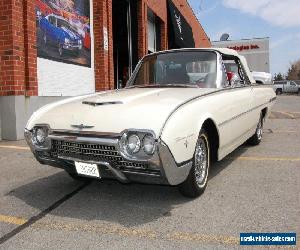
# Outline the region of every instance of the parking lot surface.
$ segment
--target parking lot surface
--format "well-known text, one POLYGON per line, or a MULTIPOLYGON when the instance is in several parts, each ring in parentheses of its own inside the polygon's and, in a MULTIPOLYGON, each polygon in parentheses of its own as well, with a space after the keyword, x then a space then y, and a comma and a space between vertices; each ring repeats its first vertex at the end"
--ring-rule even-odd
POLYGON ((24 141, 13 142, 5 141, 0 142, 0 249, 162 249, 240 249, 239 232, 296 232, 299 237, 300 226, 300 96, 279 96, 272 113, 264 126, 264 135, 262 143, 258 147, 241 146, 224 160, 215 164, 211 169, 208 187, 202 196, 194 200, 183 197, 175 187, 134 184, 124 185, 114 181, 92 181, 84 183, 74 181, 63 171, 39 164, 34 158, 24 141))

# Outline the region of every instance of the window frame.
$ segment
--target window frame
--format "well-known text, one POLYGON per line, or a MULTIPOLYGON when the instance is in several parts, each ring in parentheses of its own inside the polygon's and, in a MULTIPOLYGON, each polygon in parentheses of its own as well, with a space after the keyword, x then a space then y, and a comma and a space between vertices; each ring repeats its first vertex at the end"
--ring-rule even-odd
POLYGON ((237 56, 226 55, 222 54, 222 64, 224 65, 224 69, 226 74, 226 76, 228 83, 228 87, 234 88, 247 87, 252 85, 250 80, 248 77, 240 58, 236 57, 237 56), (228 80, 226 66, 226 61, 234 61, 238 69, 238 71, 237 73, 240 79, 240 83, 239 85, 231 86, 228 80))

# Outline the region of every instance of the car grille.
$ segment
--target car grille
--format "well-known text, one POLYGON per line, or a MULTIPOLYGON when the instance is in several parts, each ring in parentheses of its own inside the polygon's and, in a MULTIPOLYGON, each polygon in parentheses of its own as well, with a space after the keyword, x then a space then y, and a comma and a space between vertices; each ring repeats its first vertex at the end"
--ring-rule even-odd
POLYGON ((70 41, 68 45, 74 46, 78 46, 79 42, 78 44, 78 41, 70 41))
POLYGON ((124 171, 129 172, 133 171, 137 173, 148 173, 157 174, 161 172, 158 170, 153 170, 149 169, 149 164, 147 163, 134 162, 128 161, 123 158, 118 151, 115 146, 88 143, 70 142, 58 140, 52 140, 52 144, 51 157, 54 158, 64 157, 68 158, 72 158, 84 161, 92 161, 97 162, 102 161, 109 162, 113 166, 119 169, 124 171))

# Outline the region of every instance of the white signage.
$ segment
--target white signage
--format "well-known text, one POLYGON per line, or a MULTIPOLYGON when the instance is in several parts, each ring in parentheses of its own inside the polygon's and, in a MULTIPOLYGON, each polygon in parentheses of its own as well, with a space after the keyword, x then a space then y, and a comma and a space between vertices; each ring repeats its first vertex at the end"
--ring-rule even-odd
POLYGON ((108 34, 107 28, 105 27, 103 27, 103 42, 104 50, 107 51, 109 50, 108 34))
POLYGON ((218 41, 212 42, 212 46, 214 47, 229 48, 237 51, 241 55, 245 56, 249 67, 251 71, 255 71, 270 72, 270 63, 269 38, 255 38, 253 39, 247 39, 231 41, 230 40, 226 41, 218 41))

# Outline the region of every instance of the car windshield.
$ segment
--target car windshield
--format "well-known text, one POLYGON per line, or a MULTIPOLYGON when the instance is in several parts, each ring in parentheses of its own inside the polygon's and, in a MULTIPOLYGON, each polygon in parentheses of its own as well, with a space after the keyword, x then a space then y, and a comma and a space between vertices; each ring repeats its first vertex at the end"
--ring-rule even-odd
POLYGON ((212 88, 216 88, 217 68, 217 56, 215 52, 207 51, 184 51, 180 52, 173 52, 151 55, 146 57, 143 61, 133 81, 128 86, 141 87, 191 87, 212 88))
POLYGON ((70 30, 73 29, 67 21, 61 19, 57 19, 57 27, 62 28, 64 27, 70 30))

